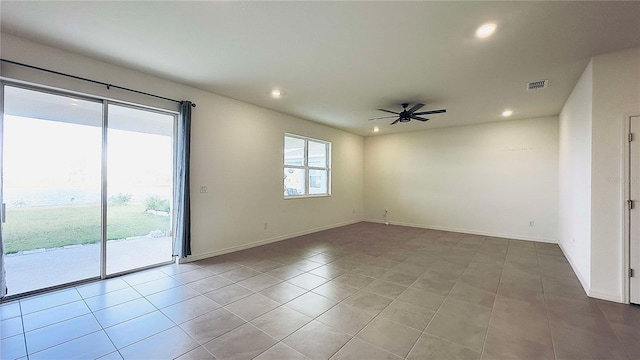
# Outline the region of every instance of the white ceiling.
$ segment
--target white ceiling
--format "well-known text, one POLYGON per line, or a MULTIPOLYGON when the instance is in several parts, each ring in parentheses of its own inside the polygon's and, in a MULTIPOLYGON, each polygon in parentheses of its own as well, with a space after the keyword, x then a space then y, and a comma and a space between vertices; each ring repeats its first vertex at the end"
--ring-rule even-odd
POLYGON ((557 115, 591 57, 595 55, 640 46, 640 2, 222 2, 92 2, 4 1, 0 1, 1 31, 173 80, 233 98, 363 135, 372 135, 373 125, 379 125, 381 134, 504 120, 500 114, 507 107, 514 111, 512 119, 557 115), (400 102, 426 102, 425 110, 447 107, 447 114, 431 115, 431 121, 389 125, 393 119, 368 121, 370 117, 384 116, 377 108, 400 109, 400 102), (478 26, 490 20, 498 25, 496 35, 484 40, 476 39, 473 34, 478 26), (524 87, 528 81, 549 79, 548 89, 528 93, 524 87), (285 96, 277 100, 270 98, 269 91, 276 87, 282 89, 285 96))

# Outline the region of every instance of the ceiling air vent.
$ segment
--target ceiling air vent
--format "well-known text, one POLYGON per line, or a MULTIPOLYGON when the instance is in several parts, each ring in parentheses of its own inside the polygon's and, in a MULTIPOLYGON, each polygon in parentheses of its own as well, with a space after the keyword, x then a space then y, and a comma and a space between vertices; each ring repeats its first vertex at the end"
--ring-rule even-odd
POLYGON ((539 80, 537 81, 528 82, 527 85, 527 91, 529 91, 541 89, 546 88, 548 85, 548 80, 539 80))

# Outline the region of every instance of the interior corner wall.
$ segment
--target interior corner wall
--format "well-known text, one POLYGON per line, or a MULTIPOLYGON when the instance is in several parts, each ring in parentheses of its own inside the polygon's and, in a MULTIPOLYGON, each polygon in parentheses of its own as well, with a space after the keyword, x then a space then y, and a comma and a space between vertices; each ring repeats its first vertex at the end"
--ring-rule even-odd
POLYGON ((593 67, 591 61, 577 83, 561 112, 559 119, 559 244, 586 292, 590 293, 591 279, 591 172, 592 150, 592 111, 593 67))
MULTIPOLYGON (((191 171, 192 259, 202 258, 320 230, 360 221, 363 213, 363 137, 238 101, 137 71, 121 67, 3 33, 0 42, 2 58, 76 75, 177 99, 188 99, 198 104, 192 115, 191 171), (283 195, 283 151, 284 133, 292 133, 316 138, 332 142, 332 195, 327 197, 284 200, 283 195), (200 184, 208 186, 208 193, 199 193, 200 184)), ((134 102, 148 102, 152 100, 114 89, 108 90, 98 86, 36 71, 29 71, 2 63, 0 76, 134 102)))
POLYGON ((625 209, 623 190, 624 165, 622 153, 626 139, 624 132, 624 123, 630 115, 640 114, 640 48, 597 56, 592 59, 593 67, 593 126, 591 180, 591 255, 591 296, 620 302, 624 302, 624 244, 625 240, 623 228, 625 209))
POLYGON ((558 162, 558 117, 547 117, 432 130, 365 137, 365 175, 364 179, 365 217, 371 221, 382 221, 385 208, 389 210, 388 219, 390 223, 491 236, 550 242, 557 242, 558 162))

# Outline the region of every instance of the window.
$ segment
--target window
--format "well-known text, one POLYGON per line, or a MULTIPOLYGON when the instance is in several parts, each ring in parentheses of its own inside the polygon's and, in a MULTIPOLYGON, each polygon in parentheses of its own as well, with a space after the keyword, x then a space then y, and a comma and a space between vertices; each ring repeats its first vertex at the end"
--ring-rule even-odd
POLYGON ((331 173, 330 175, 331 152, 331 143, 326 141, 318 140, 291 134, 285 134, 284 139, 284 197, 317 196, 330 195, 331 173))

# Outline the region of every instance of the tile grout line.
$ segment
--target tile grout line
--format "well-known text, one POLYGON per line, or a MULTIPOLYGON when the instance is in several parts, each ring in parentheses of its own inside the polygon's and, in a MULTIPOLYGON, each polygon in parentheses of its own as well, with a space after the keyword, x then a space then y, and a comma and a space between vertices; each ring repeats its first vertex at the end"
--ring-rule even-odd
MULTIPOLYGON (((133 343, 126 346, 125 347, 131 346, 139 342, 143 341, 163 332, 169 330, 173 328, 177 328, 183 332, 193 340, 198 346, 185 352, 181 354, 176 357, 177 358, 186 354, 194 350, 199 347, 203 347, 207 352, 213 356, 209 350, 203 344, 188 333, 181 327, 181 324, 197 319, 199 317, 204 316, 212 312, 220 309, 224 309, 223 305, 220 304, 212 299, 208 298, 204 293, 193 288, 188 285, 190 283, 185 283, 177 279, 171 274, 167 274, 168 277, 178 281, 181 285, 177 286, 177 287, 182 286, 186 286, 191 289, 199 293, 199 296, 203 296, 212 301, 216 304, 221 306, 217 308, 209 311, 208 311, 193 318, 188 320, 181 323, 177 323, 162 312, 161 308, 159 308, 154 304, 145 297, 147 296, 142 295, 144 299, 148 301, 151 305, 155 307, 157 311, 158 311, 170 321, 175 325, 170 328, 164 330, 137 341, 133 343)), ((194 298, 199 297, 195 295, 195 297, 183 300, 177 303, 166 306, 169 307, 194 298)), ((193 282, 205 279, 209 277, 219 276, 211 271, 209 271, 213 274, 205 278, 193 281, 193 282)), ((196 270, 198 269, 192 269, 181 273, 185 273, 196 270)), ((240 326, 245 325, 243 324, 228 331, 232 331, 240 326)), ((235 284, 237 283, 233 282, 229 285, 235 284)), ((199 268, 203 268, 200 265, 199 268)), ((211 291, 218 290, 215 289, 211 291)), ((148 295, 153 295, 152 293, 148 295)), ((162 290, 161 292, 166 290, 162 290)), ((176 287, 173 287, 171 289, 176 287)), ((138 289, 133 289, 136 290, 138 289)))
MULTIPOLYGON (((545 314, 547 318, 547 323, 548 325, 554 359, 558 360, 556 348, 555 339, 553 335, 553 329, 551 325, 551 318, 547 302, 547 295, 545 289, 544 282, 542 278, 542 273, 540 273, 540 284, 542 288, 542 293, 544 301, 545 309, 545 314)), ((538 266, 538 270, 540 271, 540 262, 537 249, 534 244, 536 256, 536 262, 538 266)))
POLYGON ((433 316, 431 318, 424 328, 420 333, 420 334, 412 346, 407 354, 404 358, 405 359, 409 358, 408 357, 414 349, 420 339, 423 335, 427 335, 432 336, 431 334, 426 333, 426 330, 436 316, 440 308, 448 298, 451 291, 451 288, 441 303, 438 307, 438 309, 434 310, 433 316))
MULTIPOLYGON (((281 340, 279 341, 281 342, 312 321, 317 321, 324 325, 334 329, 333 327, 317 319, 321 316, 337 306, 344 303, 344 301, 356 293, 362 291, 369 292, 365 290, 364 291, 364 287, 360 288, 355 287, 353 288, 357 288, 357 291, 343 299, 339 301, 334 305, 325 311, 314 318, 308 323, 304 325, 281 340)), ((335 351, 329 358, 329 359, 334 356, 345 346, 361 332, 387 308, 387 307, 398 298, 389 300, 393 300, 366 323, 356 334, 352 335, 345 333, 343 333, 352 337, 349 340, 335 351)), ((328 281, 312 289, 307 291, 307 293, 312 292, 315 294, 335 301, 335 299, 332 299, 320 294, 313 292, 313 290, 329 282, 334 280, 342 275, 350 273, 353 269, 351 269, 336 277, 332 279, 328 279, 328 281)), ((396 355, 374 344, 372 344, 363 339, 359 338, 358 339, 395 356, 396 355)), ((359 310, 367 312, 367 311, 350 305, 345 303, 345 306, 353 307, 359 310)), ((388 320, 400 325, 406 326, 407 325, 396 323, 395 321, 388 319, 388 320)), ((342 332, 342 331, 336 328, 335 330, 342 332)), ((371 277, 375 280, 382 280, 371 277)), ((367 276, 360 274, 355 274, 362 276, 367 276)), ((381 296, 386 298, 386 296, 375 294, 381 296)), ((360 264, 359 267, 365 264, 360 264)), ((383 268, 386 270, 391 270, 389 269, 383 268)), ((291 301, 296 300, 295 299, 289 300, 291 301)), ((328 263, 322 266, 330 264, 328 263)), ((303 294, 297 297, 303 296, 303 294)), ((416 279, 412 284, 415 283, 416 279)), ((405 290, 409 288, 408 286, 405 290)), ((312 269, 311 271, 316 269, 312 269)), ((350 286, 352 285, 346 284, 350 286)))
MULTIPOLYGON (((431 334, 426 332, 427 329, 440 310, 440 309, 450 296, 451 292, 457 283, 459 278, 461 277, 468 268, 470 263, 466 265, 465 270, 463 270, 461 274, 457 279, 455 283, 449 291, 441 303, 438 307, 434 312, 434 314, 425 327, 421 333, 421 334, 405 357, 406 360, 417 344, 417 343, 422 335, 426 335, 435 337, 446 341, 456 345, 460 347, 467 348, 467 347, 436 335, 431 334)), ((450 251, 456 245, 460 244, 460 240, 453 246, 446 251, 450 251)), ((477 251, 476 251, 473 258, 477 255, 477 251)), ((483 238, 483 245, 484 243, 486 238, 483 238)), ((471 349, 469 350, 476 351, 471 349)))
MULTIPOLYGON (((36 311, 32 311, 31 313, 23 315, 22 308, 22 299, 18 300, 20 307, 20 313, 21 321, 23 329, 23 333, 25 344, 25 350, 28 358, 30 354, 28 348, 28 344, 26 340, 27 336, 26 337, 27 331, 25 331, 24 322, 24 316, 27 315, 35 314, 41 311, 50 310, 60 306, 68 304, 69 303, 60 304, 52 307, 41 309, 36 311)), ((45 327, 57 324, 64 321, 59 321, 54 323, 50 324, 34 329, 30 330, 29 332, 44 328, 45 327)), ((54 346, 60 345, 56 344, 44 349, 42 349, 34 353, 43 351, 54 346)), ((38 294, 31 299, 39 297, 38 294)), ((78 316, 71 318, 72 320, 80 316, 78 316)), ((82 296, 78 293, 78 294, 82 300, 82 296)), ((51 294, 55 294, 55 291, 50 293, 51 294)), ((75 290, 75 286, 71 288, 75 290)), ((45 294, 41 295, 45 297, 45 294)), ((83 316, 88 314, 83 314, 83 316)), ((30 298, 25 298, 28 299, 30 298)))
MULTIPOLYGON (((305 292, 291 299, 285 303, 280 303, 277 307, 270 310, 258 316, 251 320, 246 320, 239 315, 235 313, 231 310, 227 309, 226 306, 232 304, 255 294, 259 295, 264 296, 272 301, 279 302, 264 295, 259 292, 256 292, 252 290, 247 288, 252 294, 237 300, 225 305, 223 305, 219 308, 225 310, 244 321, 244 323, 235 327, 216 337, 206 342, 208 343, 225 335, 238 328, 247 324, 251 325, 259 331, 265 334, 275 340, 276 340, 276 343, 266 349, 257 355, 256 357, 270 349, 280 343, 289 336, 308 324, 308 323, 303 325, 281 340, 275 338, 253 324, 252 321, 269 313, 279 308, 285 306, 289 302, 294 300, 312 291, 313 290, 308 290, 289 283, 290 285, 295 286, 301 289, 305 290, 305 292)), ((277 278, 282 281, 278 283, 264 289, 260 290, 261 291, 274 287, 288 281, 284 280, 277 278)), ((288 307, 286 308, 303 315, 308 316, 288 307)), ((240 286, 245 288, 237 282, 233 282, 232 284, 240 286)), ((213 355, 209 350, 205 347, 206 350, 213 355)), ((310 322, 316 319, 314 317, 310 322)), ((205 315, 204 313, 198 317, 205 315)), ((200 345, 204 347, 204 343, 200 345)), ((266 273, 261 272, 262 275, 266 273)), ((286 264, 282 266, 287 266, 286 264)), ((195 341, 200 343, 197 340, 195 341)), ((247 279, 243 279, 242 281, 247 279)), ((320 296, 322 295, 316 294, 320 296)), ((282 344, 285 345, 287 344, 282 344)))
MULTIPOLYGON (((281 340, 279 340, 275 338, 261 329, 256 326, 249 321, 248 321, 244 324, 240 326, 242 326, 248 324, 268 336, 274 340, 275 340, 275 343, 262 351, 252 358, 253 359, 261 355, 277 345, 282 343, 282 345, 292 348, 289 346, 282 342, 284 340, 297 331, 308 324, 309 323, 307 323, 294 331, 281 340)), ((295 351, 301 354, 306 357, 307 356, 301 353, 298 350, 291 348, 295 351)), ((219 336, 222 336, 226 334, 230 332, 226 333, 219 336)), ((281 305, 282 306, 285 304, 281 305)))
MULTIPOLYGON (((329 358, 330 359, 334 356, 343 348, 350 342, 355 338, 366 343, 371 345, 395 356, 397 355, 365 340, 357 336, 370 324, 387 308, 388 308, 393 301, 396 301, 397 297, 396 297, 379 312, 374 316, 357 332, 344 344, 333 353, 329 358)), ((342 303, 354 294, 360 291, 368 292, 362 288, 358 288, 358 291, 355 292, 339 302, 336 306, 342 303)), ((400 325, 406 326, 406 325, 398 323, 389 319, 385 319, 400 325)), ((353 269, 346 272, 345 274, 350 273, 353 269)), ((403 292, 403 293, 411 286, 409 285, 403 292)), ((417 279, 413 281, 411 285, 417 281, 417 279)), ((343 305, 355 307, 348 304, 343 305)), ((372 277, 372 279, 381 280, 376 278, 372 277)), ((381 296, 386 298, 386 296, 375 294, 381 296)), ((366 310, 360 309, 361 310, 366 312, 366 310)), ((365 275, 358 274, 358 275, 365 276, 365 275)), ((331 327, 330 325, 324 324, 326 325, 331 327)), ((389 269, 384 268, 388 271, 389 269)))
POLYGON ((22 303, 19 299, 18 301, 18 305, 20 312, 21 323, 23 332, 22 331, 24 345, 25 347, 25 355, 27 358, 28 360, 29 356, 29 349, 28 347, 26 333, 24 323, 24 317, 22 313, 22 303))
MULTIPOLYGON (((80 295, 83 301, 87 307, 97 323, 99 324, 102 330, 109 340, 120 357, 123 358, 118 348, 115 344, 102 325, 98 320, 93 311, 86 302, 84 297, 78 292, 80 295)), ((132 288, 130 284, 124 280, 123 281, 131 288, 132 288)), ((133 290, 137 292, 134 288, 133 290)), ((95 296, 99 296, 101 295, 97 295, 95 296)), ((107 355, 109 354, 104 354, 107 355)))
MULTIPOLYGON (((329 311, 343 302, 346 298, 340 301, 339 301, 328 309, 323 312, 315 317, 311 318, 313 319, 307 323, 291 333, 278 342, 282 342, 294 334, 305 326, 314 321, 318 321, 322 324, 342 333, 343 333, 340 329, 335 329, 329 325, 317 319, 321 316, 329 311)), ((334 352, 328 359, 332 357, 343 347, 352 339, 350 339, 334 352)), ((303 295, 311 292, 315 289, 325 284, 326 282, 316 287, 297 297, 296 298, 303 296, 303 295)), ((335 300, 313 292, 317 295, 335 301, 335 300)), ((286 303, 281 305, 283 306, 287 304, 286 303)), ((296 300, 295 299, 289 300, 291 301, 296 300)), ((288 346, 285 342, 283 344, 288 346)), ((349 334, 344 333, 348 336, 349 334)), ((297 312, 294 308, 293 310, 297 312)), ((304 314, 302 315, 309 316, 304 314)), ((299 352, 298 350, 294 349, 295 350, 299 352)), ((328 282, 333 280, 329 280, 328 282)), ((352 338, 356 336, 354 335, 352 338)), ((306 356, 305 354, 302 355, 306 356)))
MULTIPOLYGON (((358 335, 382 313, 395 299, 394 299, 379 312, 374 316, 359 330, 344 344, 332 354, 329 358, 330 359, 355 338, 364 342, 372 345, 384 351, 389 353, 394 354, 376 345, 369 342, 364 339, 358 337, 358 335)), ((341 304, 347 299, 351 296, 351 295, 338 303, 341 304)), ((348 304, 343 305, 355 307, 348 304)), ((362 292, 362 289, 357 290, 362 292)), ((361 310, 366 312, 366 310, 360 309, 361 310)), ((324 324, 328 326, 328 324, 324 324)))
MULTIPOLYGON (((632 355, 624 344, 623 344, 621 339, 617 331, 614 330, 611 326, 611 322, 608 317, 604 314, 604 312, 600 306, 600 302, 596 302, 596 305, 598 309, 606 320, 608 325, 612 332, 616 337, 621 347, 625 352, 629 358, 630 359, 634 358, 633 357, 632 355)), ((628 304, 626 305, 632 305, 630 304, 632 303, 628 304)))
MULTIPOLYGON (((120 352, 121 348, 118 348, 109 335, 106 330, 103 326, 98 320, 93 311, 85 301, 85 304, 90 311, 101 328, 120 356, 122 358, 124 358, 120 352)), ((142 295, 132 284, 126 281, 126 279, 120 279, 127 284, 128 287, 140 295, 142 299, 144 299, 148 302, 158 311, 164 315, 158 307, 147 299, 146 296, 142 295)), ((122 347, 123 348, 130 346, 147 339, 169 329, 164 330, 153 334, 149 336, 122 347)), ((143 314, 121 322, 114 324, 107 328, 125 323, 125 322, 140 318, 141 317, 149 314, 152 312, 143 314)), ((96 311, 106 310, 105 309, 131 302, 141 298, 137 298, 118 304, 101 309, 96 311)), ((98 294, 89 298, 105 295, 120 290, 127 289, 125 288, 109 292, 98 294)), ((149 281, 138 284, 139 285, 160 279, 149 280, 149 281)), ((170 319, 169 319, 176 326, 178 325, 170 319)), ((83 301, 87 300, 81 296, 83 301)), ((171 276, 167 274, 168 277, 172 277, 171 276)))
MULTIPOLYGON (((47 347, 33 353, 29 353, 27 348, 27 359, 32 355, 42 352, 55 347, 78 339, 104 330, 104 329, 95 316, 92 310, 87 306, 93 318, 100 327, 100 329, 95 331, 84 334, 47 347)), ((39 329, 49 326, 61 323, 68 320, 76 319, 89 314, 85 314, 77 316, 70 319, 65 320, 57 322, 44 326, 39 329)), ((76 287, 72 287, 80 297, 84 303, 84 299, 85 300, 79 292, 78 292, 76 287)), ((71 303, 69 302, 67 303, 58 305, 44 310, 53 309, 59 306, 65 305, 71 303)), ((24 332, 25 343, 25 347, 27 347, 26 339, 26 332, 24 332)), ((21 314, 22 322, 24 322, 24 318, 21 314)), ((33 331, 38 329, 34 329, 33 331)), ((114 348, 116 348, 114 344, 114 348)))
MULTIPOLYGON (((407 355, 403 358, 407 359, 420 340, 420 338, 424 335, 433 336, 433 335, 426 333, 427 329, 440 310, 442 306, 447 300, 448 299, 451 292, 455 286, 455 283, 449 290, 449 291, 442 301, 438 307, 433 313, 433 315, 427 324, 424 328, 420 333, 420 334, 407 353, 407 355)), ((459 240, 459 241, 455 243, 455 245, 448 248, 446 252, 450 251, 463 240, 459 240)), ((462 276, 468 267, 469 269, 469 264, 467 264, 467 265, 461 274, 462 276)), ((428 271, 430 267, 425 270, 426 273, 428 271)), ((453 341, 448 341, 450 342, 454 344, 455 344, 453 341)), ((461 346, 459 343, 455 345, 461 346)), ((415 282, 415 281, 411 284, 412 286, 415 282)), ((437 336, 435 336, 439 338, 441 337, 437 336)), ((458 275, 458 279, 460 278, 458 275)), ((456 283, 458 282, 456 279, 456 283)), ((416 281, 418 281, 417 278, 416 281)), ((476 253, 477 255, 477 250, 476 253)), ((475 253, 474 256, 475 258, 475 253)), ((418 279, 420 278, 419 276, 418 279)))
MULTIPOLYGON (((278 283, 256 292, 251 289, 246 288, 254 294, 258 294, 267 297, 260 292, 276 286, 286 282, 291 285, 299 288, 305 290, 305 292, 295 297, 284 303, 280 303, 279 306, 264 313, 251 320, 248 321, 239 316, 239 315, 228 309, 224 306, 234 303, 252 295, 247 296, 225 305, 221 306, 225 310, 236 316, 246 322, 222 334, 215 338, 206 342, 208 343, 242 326, 248 324, 276 341, 275 343, 258 354, 255 357, 259 356, 279 344, 281 344, 301 354, 300 352, 292 348, 284 343, 283 341, 297 331, 311 322, 315 320, 320 316, 334 307, 337 306, 338 303, 328 309, 324 312, 314 318, 309 317, 311 320, 289 334, 281 340, 275 338, 269 334, 265 332, 252 323, 252 321, 269 313, 279 308, 284 307, 288 303, 308 293, 312 293, 314 289, 323 285, 332 280, 333 279, 329 279, 324 283, 316 287, 309 290, 300 287, 295 285, 288 282, 289 279, 283 280, 282 278, 273 277, 281 281, 278 283)), ((303 271, 302 273, 292 277, 290 279, 308 273, 318 268, 315 268, 308 271, 303 271)), ((308 315, 301 313, 298 311, 289 307, 285 307, 295 312, 308 317, 308 315)), ((246 267, 254 270, 266 275, 271 276, 265 272, 260 271, 246 266, 246 267)), ((234 281, 232 284, 234 284, 245 288, 237 282, 234 281)), ((289 266, 293 266, 280 263, 282 265, 279 267, 289 266)), ((206 347, 204 348, 212 355, 213 355, 206 347)), ((324 297, 322 295, 314 293, 314 294, 324 297)), ((266 297, 273 301, 276 300, 266 297)), ((327 264, 323 264, 318 267, 326 265, 327 264)), ((300 268, 295 268, 297 269, 302 271, 300 268)), ((200 345, 204 347, 204 343, 200 345)), ((318 255, 317 253, 312 256, 318 255)), ((274 270, 271 269, 267 271, 274 270)), ((303 353, 302 355, 306 357, 303 353)), ((242 281, 247 279, 243 279, 242 281)))
POLYGON ((504 275, 504 267, 506 263, 506 259, 508 255, 509 251, 510 244, 508 242, 507 249, 502 264, 502 268, 500 276, 500 279, 496 288, 495 294, 490 316, 485 335, 483 343, 481 352, 480 353, 481 360, 485 352, 486 342, 488 337, 489 331, 493 317, 496 302, 500 285, 502 278, 504 275))

